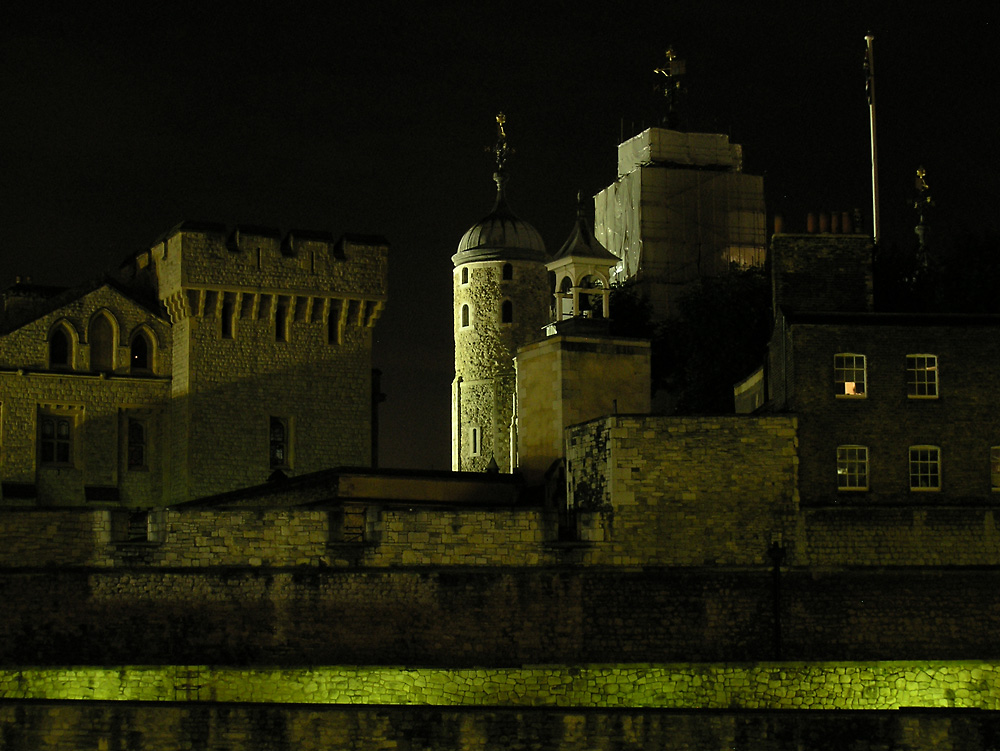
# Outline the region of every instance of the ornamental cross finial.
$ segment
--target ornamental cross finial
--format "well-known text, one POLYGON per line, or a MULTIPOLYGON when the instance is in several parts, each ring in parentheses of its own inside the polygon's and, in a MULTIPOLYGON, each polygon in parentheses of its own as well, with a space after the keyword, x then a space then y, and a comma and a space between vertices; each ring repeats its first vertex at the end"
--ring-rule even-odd
POLYGON ((504 171, 505 162, 514 151, 507 144, 507 136, 504 127, 506 119, 504 114, 501 112, 496 115, 497 129, 497 141, 493 150, 496 163, 496 173, 501 176, 504 171))

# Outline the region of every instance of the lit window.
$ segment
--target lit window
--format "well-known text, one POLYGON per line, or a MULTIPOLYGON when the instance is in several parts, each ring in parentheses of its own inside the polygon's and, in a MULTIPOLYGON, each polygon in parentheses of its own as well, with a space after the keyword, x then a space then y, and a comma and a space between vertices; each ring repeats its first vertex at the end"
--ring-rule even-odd
POLYGON ((941 484, 940 449, 934 446, 911 446, 909 450, 909 464, 910 486, 911 490, 940 490, 941 484))
POLYGON ((269 463, 271 468, 283 468, 289 466, 289 433, 287 420, 277 417, 271 417, 269 425, 269 463))
POLYGON ((858 397, 864 398, 866 392, 866 360, 864 355, 848 353, 835 354, 835 392, 837 396, 858 397))
POLYGON ((509 263, 505 263, 502 269, 502 280, 513 280, 513 266, 509 263))
POLYGON ((481 440, 480 429, 474 426, 471 430, 471 450, 470 452, 472 456, 479 456, 481 451, 481 440))
POLYGON ((993 490, 1000 490, 1000 446, 992 446, 990 452, 990 468, 991 486, 993 490))
POLYGON ((146 426, 144 422, 140 420, 130 418, 128 421, 127 434, 127 465, 129 469, 142 469, 146 467, 147 446, 146 439, 146 426))
POLYGON ((909 398, 938 398, 938 367, 936 355, 922 354, 916 354, 906 356, 907 368, 907 386, 909 398))
POLYGON ((469 272, 468 267, 463 267, 461 274, 461 284, 468 284, 469 280, 469 272))
POLYGON ((130 368, 133 373, 149 371, 150 369, 149 343, 144 333, 138 332, 132 339, 130 350, 130 368))
POLYGON ((39 458, 41 464, 58 464, 67 465, 71 463, 72 455, 72 437, 73 427, 71 418, 67 416, 49 415, 41 415, 39 422, 39 458))
POLYGON ((469 326, 470 316, 469 305, 463 305, 461 312, 461 325, 463 328, 469 326))
POLYGON ((71 349, 70 344, 70 340, 64 328, 60 326, 52 332, 49 341, 49 364, 51 368, 69 368, 71 364, 70 357, 71 349))
POLYGON ((508 300, 503 302, 502 307, 502 312, 501 319, 502 323, 511 323, 513 319, 513 312, 512 302, 508 300))
POLYGON ((864 446, 846 445, 837 447, 837 466, 838 486, 839 490, 868 490, 868 448, 864 446))

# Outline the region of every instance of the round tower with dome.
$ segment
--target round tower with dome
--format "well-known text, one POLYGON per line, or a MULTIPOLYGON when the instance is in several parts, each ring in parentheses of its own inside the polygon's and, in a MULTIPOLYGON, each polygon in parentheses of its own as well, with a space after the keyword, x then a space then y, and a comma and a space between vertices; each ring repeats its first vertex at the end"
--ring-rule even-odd
POLYGON ((512 422, 516 389, 514 359, 518 348, 544 336, 543 327, 548 323, 551 294, 546 265, 548 258, 542 238, 534 227, 514 216, 507 203, 505 163, 509 154, 504 127, 504 115, 497 115, 498 139, 495 149, 497 196, 492 212, 465 232, 453 257, 455 372, 452 395, 452 469, 458 471, 512 470, 512 422))

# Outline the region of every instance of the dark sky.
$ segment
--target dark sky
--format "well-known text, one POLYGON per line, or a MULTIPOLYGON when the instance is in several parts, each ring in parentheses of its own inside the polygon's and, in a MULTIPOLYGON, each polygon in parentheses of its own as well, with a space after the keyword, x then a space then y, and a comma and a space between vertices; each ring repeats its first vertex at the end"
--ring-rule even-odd
POLYGON ((516 149, 508 195, 516 213, 539 228, 551 252, 557 250, 571 230, 577 190, 591 196, 615 179, 618 137, 656 122, 655 74, 670 43, 687 61, 691 129, 726 133, 744 146, 745 170, 764 175, 768 206, 801 227, 806 210, 870 209, 870 156, 862 64, 866 31, 875 34, 879 154, 884 237, 909 243, 914 170, 924 164, 937 206, 935 221, 944 230, 1000 231, 1000 163, 996 122, 998 10, 974 10, 971 3, 662 2, 600 5, 594 11, 565 3, 443 5, 358 3, 363 10, 333 11, 332 5, 247 2, 243 4, 133 3, 22 3, 4 10, 0 30, 0 288, 25 274, 38 283, 70 284, 93 276, 145 245, 182 218, 385 235, 391 243, 390 303, 376 329, 375 364, 384 371, 382 466, 448 468, 450 461, 449 393, 453 369, 450 257, 465 229, 489 211, 495 193, 486 148, 495 141, 495 113, 505 111, 510 145, 516 149))

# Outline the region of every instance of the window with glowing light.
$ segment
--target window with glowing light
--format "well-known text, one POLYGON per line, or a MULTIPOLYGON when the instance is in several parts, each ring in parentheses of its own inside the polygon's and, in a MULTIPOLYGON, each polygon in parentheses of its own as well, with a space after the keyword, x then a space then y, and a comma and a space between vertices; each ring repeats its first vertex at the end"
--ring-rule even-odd
POLYGON ((940 448, 935 446, 910 446, 909 451, 909 465, 910 489, 914 491, 935 491, 941 489, 941 463, 940 448))
POLYGON ((867 446, 851 445, 837 446, 837 467, 838 489, 847 491, 868 489, 868 450, 867 446))
POLYGON ((130 347, 130 369, 132 373, 143 373, 151 370, 150 346, 149 341, 143 332, 139 331, 133 336, 130 347))
POLYGON ((839 353, 835 355, 834 369, 835 391, 836 397, 862 398, 866 397, 866 355, 850 353, 839 353))
POLYGON ((923 398, 938 399, 938 364, 936 355, 926 354, 913 354, 906 357, 907 369, 907 389, 908 397, 916 399, 923 398))

